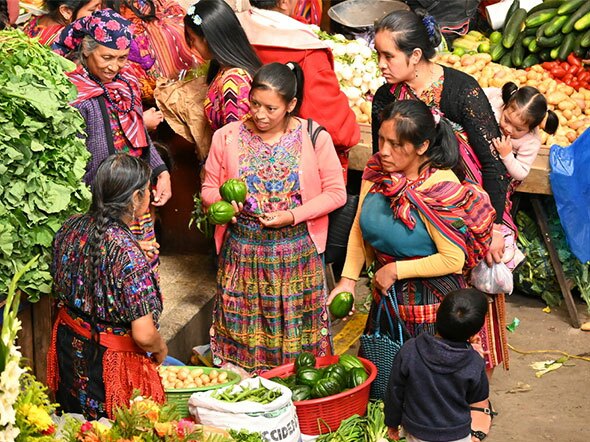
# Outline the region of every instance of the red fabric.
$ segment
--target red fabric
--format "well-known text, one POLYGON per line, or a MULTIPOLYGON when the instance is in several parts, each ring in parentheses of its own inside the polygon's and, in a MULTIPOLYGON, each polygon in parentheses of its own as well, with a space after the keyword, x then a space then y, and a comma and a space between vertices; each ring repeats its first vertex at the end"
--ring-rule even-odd
POLYGON ((304 50, 254 45, 256 51, 263 64, 274 62, 286 63, 290 61, 294 61, 301 65, 304 73, 304 96, 302 106, 300 110, 300 117, 304 119, 311 118, 326 128, 331 136, 343 168, 346 170, 348 166, 348 151, 360 141, 360 129, 356 121, 355 115, 349 106, 348 99, 340 89, 333 67, 333 58, 329 49, 316 49, 304 50))
MULTIPOLYGON (((105 89, 108 91, 112 99, 119 108, 125 109, 134 108, 129 113, 125 114, 118 113, 118 118, 122 129, 130 143, 136 148, 143 148, 148 145, 141 105, 141 92, 136 78, 125 68, 119 72, 119 76, 128 81, 133 91, 133 97, 127 84, 120 79, 104 84, 105 89)), ((84 67, 80 65, 77 69, 67 74, 70 80, 78 88, 78 96, 71 104, 73 105, 102 95, 106 92, 94 81, 90 78, 88 73, 84 67)))
MULTIPOLYGON (((106 409, 109 418, 113 418, 114 407, 128 405, 134 390, 139 390, 142 396, 150 397, 158 403, 164 403, 165 396, 159 375, 153 364, 130 336, 121 336, 105 333, 99 333, 100 345, 108 348, 103 357, 103 380, 105 387, 106 409)), ((60 325, 65 325, 81 336, 91 340, 91 332, 66 313, 65 309, 60 308, 52 332, 52 336, 47 358, 47 384, 52 391, 57 391, 59 384, 59 373, 56 347, 57 339, 57 330, 60 325)))

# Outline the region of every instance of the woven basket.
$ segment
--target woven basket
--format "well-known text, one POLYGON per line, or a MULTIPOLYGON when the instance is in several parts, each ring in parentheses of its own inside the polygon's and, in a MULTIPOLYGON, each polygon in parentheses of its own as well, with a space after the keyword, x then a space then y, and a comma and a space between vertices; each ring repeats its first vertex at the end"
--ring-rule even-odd
POLYGON ((189 370, 202 369, 204 374, 208 374, 213 370, 227 373, 227 382, 222 384, 186 389, 165 389, 166 400, 167 402, 176 404, 177 411, 180 413, 181 417, 189 417, 190 415, 188 408, 188 401, 191 395, 196 392, 212 390, 224 387, 238 383, 241 379, 239 374, 229 371, 216 368, 201 366, 186 366, 189 370))

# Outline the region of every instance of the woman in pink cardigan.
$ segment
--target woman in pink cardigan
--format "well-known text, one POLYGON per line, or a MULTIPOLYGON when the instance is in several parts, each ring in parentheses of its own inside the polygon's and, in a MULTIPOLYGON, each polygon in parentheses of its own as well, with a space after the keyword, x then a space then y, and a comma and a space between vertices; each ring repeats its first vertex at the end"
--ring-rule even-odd
POLYGON ((339 161, 331 138, 325 130, 320 131, 314 145, 308 131, 308 122, 296 117, 301 101, 303 76, 300 66, 295 63, 272 63, 262 67, 254 77, 250 94, 250 118, 243 122, 233 122, 215 132, 205 168, 206 174, 201 198, 207 207, 221 199, 218 187, 230 178, 241 178, 248 186, 248 195, 244 204, 239 206, 233 224, 216 227, 215 239, 219 258, 218 284, 211 334, 211 347, 216 365, 231 362, 251 372, 260 372, 294 360, 301 351, 308 351, 320 356, 332 354, 328 313, 326 307, 327 294, 322 259, 327 237, 328 214, 346 203, 346 192, 339 161))

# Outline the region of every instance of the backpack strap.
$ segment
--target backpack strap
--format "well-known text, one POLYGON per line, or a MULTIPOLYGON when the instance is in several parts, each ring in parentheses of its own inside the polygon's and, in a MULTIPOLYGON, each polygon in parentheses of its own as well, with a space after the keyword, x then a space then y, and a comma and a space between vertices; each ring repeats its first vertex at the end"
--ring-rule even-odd
POLYGON ((314 130, 313 126, 314 120, 308 117, 307 122, 308 122, 307 126, 307 130, 310 136, 313 145, 315 150, 315 146, 317 138, 318 137, 320 132, 326 130, 324 126, 318 125, 314 130))

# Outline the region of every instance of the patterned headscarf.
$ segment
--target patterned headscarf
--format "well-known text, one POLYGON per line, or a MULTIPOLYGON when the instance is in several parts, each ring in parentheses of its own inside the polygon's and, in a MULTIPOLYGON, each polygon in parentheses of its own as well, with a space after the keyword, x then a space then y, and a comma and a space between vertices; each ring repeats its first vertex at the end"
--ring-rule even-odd
POLYGON ((111 9, 104 9, 96 11, 92 14, 75 21, 66 27, 59 37, 52 46, 52 50, 63 56, 78 48, 85 36, 90 36, 98 43, 111 49, 122 50, 130 48, 133 40, 133 36, 131 28, 132 23, 111 9))

